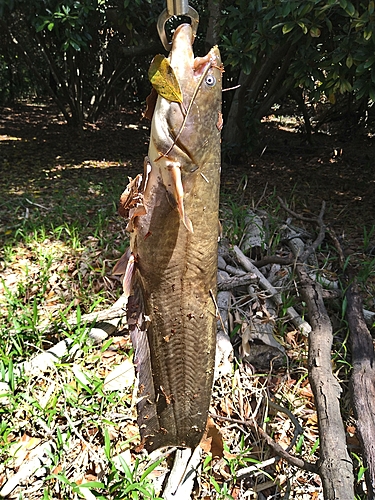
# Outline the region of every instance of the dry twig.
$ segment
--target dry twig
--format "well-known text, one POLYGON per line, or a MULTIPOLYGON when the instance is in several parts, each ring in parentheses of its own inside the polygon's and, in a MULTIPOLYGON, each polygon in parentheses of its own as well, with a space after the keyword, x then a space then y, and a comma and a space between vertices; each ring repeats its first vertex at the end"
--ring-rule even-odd
POLYGON ((304 470, 318 474, 319 470, 316 465, 299 458, 292 455, 272 439, 256 422, 251 419, 243 420, 217 415, 212 414, 211 416, 216 419, 223 420, 242 425, 251 427, 257 431, 260 435, 267 443, 280 457, 284 459, 290 464, 300 468, 304 470))

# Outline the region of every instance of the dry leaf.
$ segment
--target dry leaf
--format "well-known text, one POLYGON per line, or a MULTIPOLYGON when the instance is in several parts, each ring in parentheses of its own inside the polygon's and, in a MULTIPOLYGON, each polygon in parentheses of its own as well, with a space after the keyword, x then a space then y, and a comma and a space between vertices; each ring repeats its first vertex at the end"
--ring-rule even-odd
POLYGON ((111 360, 115 357, 117 356, 117 352, 112 350, 106 350, 101 353, 101 357, 103 361, 111 360))
POLYGON ((311 387, 309 384, 302 388, 301 389, 299 395, 307 398, 312 399, 314 398, 311 388, 311 387))
POLYGON ((24 434, 20 440, 20 441, 16 442, 11 446, 10 450, 10 454, 14 454, 13 456, 14 462, 13 466, 16 468, 20 466, 28 457, 30 451, 40 444, 41 440, 40 438, 31 437, 26 434, 24 434))
POLYGON ((313 413, 307 420, 307 425, 313 425, 311 426, 317 425, 318 420, 317 419, 317 413, 313 413))
POLYGON ((179 83, 172 67, 168 59, 164 56, 159 54, 155 56, 150 66, 148 74, 151 83, 158 94, 169 101, 183 103, 183 98, 179 83))
POLYGON ((206 429, 203 437, 200 443, 200 447, 207 453, 211 452, 213 457, 223 458, 224 448, 222 435, 219 429, 216 425, 212 418, 209 418, 207 422, 206 429))
POLYGON ((356 427, 352 425, 348 425, 346 429, 348 433, 348 434, 352 436, 356 434, 356 427))
POLYGON ((98 477, 99 476, 95 475, 89 473, 84 475, 84 478, 86 482, 94 481, 98 481, 98 477))

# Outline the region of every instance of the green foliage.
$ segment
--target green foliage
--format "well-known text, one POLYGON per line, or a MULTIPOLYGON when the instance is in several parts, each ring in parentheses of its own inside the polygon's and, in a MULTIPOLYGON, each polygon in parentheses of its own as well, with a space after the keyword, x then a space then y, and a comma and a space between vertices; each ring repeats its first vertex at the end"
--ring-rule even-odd
MULTIPOLYGON (((225 65, 230 66, 230 77, 235 83, 239 71, 250 77, 242 82, 241 105, 244 109, 238 112, 236 120, 247 125, 248 129, 253 130, 253 119, 259 119, 270 111, 271 106, 294 88, 303 89, 305 99, 316 102, 323 97, 333 105, 344 94, 350 94, 358 101, 371 104, 375 99, 375 17, 373 1, 352 3, 348 0, 307 0, 303 1, 257 0, 252 1, 238 0, 234 2, 224 2, 221 23, 221 35, 225 65)), ((232 122, 228 128, 234 128, 232 122)))
POLYGON ((52 5, 46 5, 45 13, 43 16, 43 11, 35 17, 34 25, 37 33, 47 29, 50 32, 54 31, 57 38, 61 40, 62 44, 61 48, 65 52, 70 48, 78 51, 88 48, 88 43, 92 40, 92 36, 89 31, 90 27, 90 16, 96 12, 98 5, 90 0, 83 1, 69 0, 65 0, 65 3, 58 5, 53 9, 52 5), (51 6, 53 10, 48 10, 51 6))
MULTIPOLYGON (((0 39, 0 80, 3 100, 11 100, 24 94, 23 86, 45 96, 47 87, 69 123, 81 125, 84 120, 94 121, 113 102, 118 103, 126 88, 129 96, 144 99, 149 90, 146 72, 150 57, 146 58, 147 49, 141 49, 146 39, 149 47, 159 40, 155 28, 157 17, 165 7, 165 2, 145 0, 52 0, 27 2, 23 0, 1 0, 0 5, 0 22, 4 33, 0 39), (129 58, 121 57, 121 50, 130 46, 140 51, 141 56, 129 58)), ((241 86, 241 108, 236 118, 238 122, 246 122, 249 129, 283 96, 295 88, 303 89, 305 98, 316 101, 323 97, 333 105, 343 95, 353 95, 358 101, 371 102, 375 101, 375 1, 354 2, 347 0, 234 0, 223 0, 219 22, 222 51, 226 67, 226 78, 235 84, 240 71, 250 79, 241 86)), ((201 22, 195 48, 202 47, 210 14, 207 10, 206 2, 190 2, 200 12, 201 22)))
POLYGON ((0 25, 2 32, 0 39, 0 81, 4 80, 3 101, 21 97, 21 89, 26 82, 32 93, 51 96, 70 125, 81 126, 85 120, 95 121, 111 102, 119 103, 119 97, 124 98, 125 89, 134 101, 135 89, 143 99, 150 90, 141 88, 147 80, 148 52, 152 53, 152 43, 158 41, 155 27, 157 16, 162 11, 161 1, 138 0, 134 3, 121 0, 52 0, 27 2, 23 0, 0 1, 0 25), (26 75, 20 75, 24 65, 28 68, 26 75), (128 49, 128 55, 121 52, 128 49), (136 59, 137 52, 142 55, 136 59))

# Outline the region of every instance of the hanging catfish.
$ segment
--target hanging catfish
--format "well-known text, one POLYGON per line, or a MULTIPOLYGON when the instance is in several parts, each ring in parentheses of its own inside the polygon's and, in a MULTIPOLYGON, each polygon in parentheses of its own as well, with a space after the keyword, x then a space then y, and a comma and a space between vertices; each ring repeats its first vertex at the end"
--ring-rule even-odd
POLYGON ((129 219, 130 243, 124 280, 124 291, 128 296, 128 322, 135 350, 135 361, 139 377, 138 421, 143 443, 149 451, 168 445, 190 447, 198 446, 204 430, 209 408, 213 380, 216 337, 216 311, 214 301, 216 290, 219 186, 220 176, 221 84, 222 67, 219 50, 215 46, 205 57, 195 58, 192 50, 193 36, 191 26, 183 23, 175 32, 169 59, 157 55, 150 68, 150 79, 158 95, 153 115, 148 156, 145 160, 145 172, 131 181, 121 197, 119 213, 129 219))

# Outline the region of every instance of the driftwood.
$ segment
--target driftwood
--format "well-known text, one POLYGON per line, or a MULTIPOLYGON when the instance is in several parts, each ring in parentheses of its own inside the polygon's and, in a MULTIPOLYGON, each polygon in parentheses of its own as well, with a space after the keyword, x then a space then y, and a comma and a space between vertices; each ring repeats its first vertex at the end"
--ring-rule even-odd
POLYGON ((331 370, 331 350, 333 338, 332 326, 324 305, 320 284, 314 282, 307 274, 303 268, 303 264, 298 264, 296 268, 300 280, 302 297, 307 304, 312 330, 309 336, 309 353, 308 357, 309 369, 309 380, 314 394, 319 426, 321 459, 319 465, 319 469, 323 484, 324 498, 328 500, 350 500, 354 498, 352 462, 347 450, 344 426, 341 417, 339 400, 341 391, 340 385, 331 370))
POLYGON ((373 342, 372 338, 364 320, 362 309, 362 302, 357 283, 351 283, 346 291, 347 303, 346 314, 349 326, 352 354, 352 360, 353 370, 351 378, 351 392, 358 433, 363 452, 364 464, 366 468, 365 477, 367 488, 367 494, 369 499, 375 498, 375 443, 374 439, 375 435, 375 368, 374 364, 375 356, 373 342))

